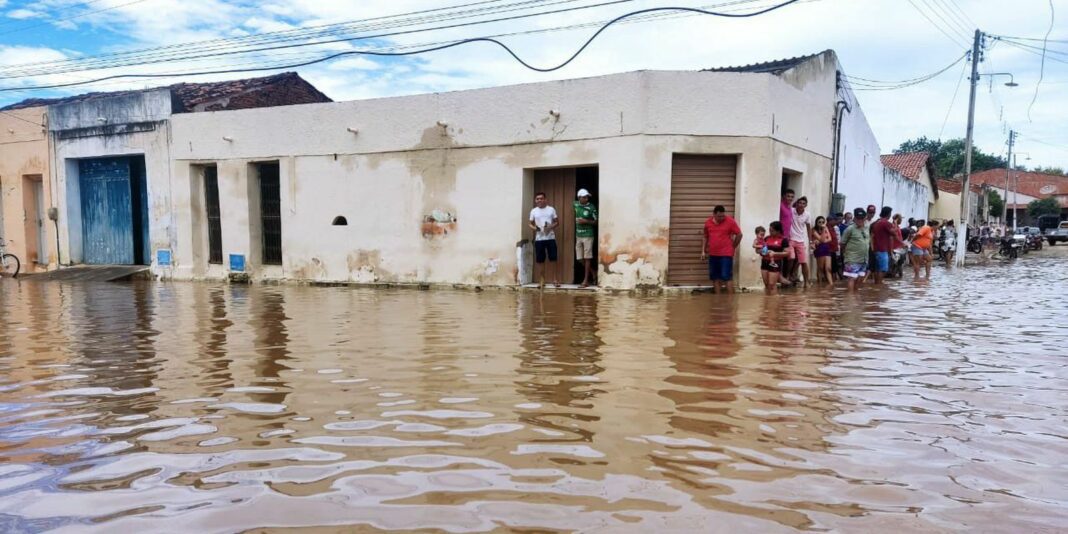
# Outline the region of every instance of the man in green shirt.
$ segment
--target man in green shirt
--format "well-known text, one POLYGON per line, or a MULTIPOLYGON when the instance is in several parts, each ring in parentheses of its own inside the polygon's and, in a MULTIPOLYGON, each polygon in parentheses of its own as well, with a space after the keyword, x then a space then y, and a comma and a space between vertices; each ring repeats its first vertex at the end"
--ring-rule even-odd
POLYGON ((592 262, 594 255, 594 242, 596 234, 596 227, 598 216, 596 206, 590 202, 591 195, 584 187, 577 192, 578 201, 574 203, 576 242, 576 260, 581 260, 584 267, 584 277, 580 287, 585 288, 589 286, 590 279, 594 277, 592 262))
POLYGON ((848 287, 851 292, 856 290, 858 280, 863 280, 867 274, 869 253, 871 243, 869 230, 866 226, 867 211, 862 208, 855 208, 854 213, 854 224, 847 228, 840 239, 840 243, 843 253, 843 276, 848 277, 848 287))

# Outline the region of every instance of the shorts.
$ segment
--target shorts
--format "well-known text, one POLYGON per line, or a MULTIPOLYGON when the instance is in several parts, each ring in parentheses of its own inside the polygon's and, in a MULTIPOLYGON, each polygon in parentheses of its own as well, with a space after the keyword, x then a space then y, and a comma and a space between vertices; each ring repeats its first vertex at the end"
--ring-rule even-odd
POLYGON ((868 265, 865 263, 848 263, 844 263, 843 276, 851 278, 863 278, 867 273, 868 265))
POLYGON ((594 237, 576 237, 575 250, 576 256, 576 260, 593 259, 594 237))
POLYGON ((556 262, 558 257, 557 245, 555 239, 549 239, 545 240, 537 240, 534 242, 535 250, 535 263, 544 263, 547 257, 549 262, 556 262))
POLYGON ((917 256, 924 256, 928 255, 927 250, 916 246, 911 246, 910 251, 911 254, 917 256))
POLYGON ((708 256, 709 275, 709 279, 715 281, 731 281, 733 278, 733 258, 729 256, 708 256))
POLYGON ((831 250, 830 243, 822 243, 817 245, 815 249, 814 254, 816 258, 828 257, 832 255, 831 250))
POLYGON ((875 272, 880 273, 885 273, 889 271, 890 260, 888 252, 881 252, 877 251, 874 253, 875 261, 875 272))
POLYGON ((794 258, 799 263, 807 263, 808 255, 808 243, 797 241, 790 241, 790 247, 794 254, 794 258))

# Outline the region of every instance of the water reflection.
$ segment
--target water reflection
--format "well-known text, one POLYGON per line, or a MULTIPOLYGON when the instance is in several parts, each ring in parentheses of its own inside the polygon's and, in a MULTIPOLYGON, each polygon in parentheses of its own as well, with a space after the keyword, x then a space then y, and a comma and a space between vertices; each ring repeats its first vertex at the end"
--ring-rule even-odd
POLYGON ((934 530, 967 528, 980 522, 1013 531, 1051 530, 1064 523, 1068 501, 1063 399, 1068 389, 1063 352, 1068 332, 1035 328, 1058 321, 1068 310, 1048 285, 1068 282, 1058 260, 1037 258, 1017 266, 1018 283, 1002 291, 1000 266, 942 273, 929 283, 898 284, 859 297, 823 290, 777 297, 686 295, 646 298, 602 294, 425 292, 194 284, 58 284, 0 281, 0 520, 9 531, 34 531, 65 527, 114 531, 166 530, 231 531, 262 527, 322 527, 352 529, 709 531, 718 530, 934 530))

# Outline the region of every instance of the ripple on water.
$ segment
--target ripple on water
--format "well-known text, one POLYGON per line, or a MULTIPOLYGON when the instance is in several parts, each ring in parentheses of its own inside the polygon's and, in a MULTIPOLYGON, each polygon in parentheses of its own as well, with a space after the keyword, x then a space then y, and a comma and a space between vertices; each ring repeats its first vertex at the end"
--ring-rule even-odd
POLYGON ((1068 411, 1067 329, 1056 329, 1068 312, 1061 287, 1068 287, 1068 248, 1060 245, 1018 260, 951 271, 936 267, 932 281, 895 280, 857 295, 819 288, 777 296, 683 294, 649 297, 586 293, 404 291, 290 286, 140 283, 61 285, 0 279, 0 474, 0 512, 9 531, 92 529, 117 533, 173 530, 234 531, 270 529, 436 531, 780 532, 957 531, 1054 532, 1068 522, 1068 411))

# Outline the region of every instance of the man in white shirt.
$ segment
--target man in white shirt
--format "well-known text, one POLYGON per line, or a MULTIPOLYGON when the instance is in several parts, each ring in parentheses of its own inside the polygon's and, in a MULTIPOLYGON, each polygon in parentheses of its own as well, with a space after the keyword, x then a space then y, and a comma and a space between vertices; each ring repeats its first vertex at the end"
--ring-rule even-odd
POLYGON ((552 206, 548 206, 546 194, 540 191, 534 196, 535 206, 531 211, 529 217, 529 227, 535 231, 535 263, 534 276, 539 282, 539 287, 544 287, 546 267, 551 271, 554 285, 559 288, 559 275, 556 265, 558 256, 554 230, 559 224, 556 210, 552 206))
POLYGON ((790 278, 795 284, 798 280, 798 273, 799 267, 804 278, 804 284, 806 288, 810 279, 810 274, 808 262, 809 240, 812 230, 810 214, 806 212, 807 204, 807 198, 803 196, 794 203, 794 212, 788 238, 790 246, 794 253, 795 259, 790 278))

